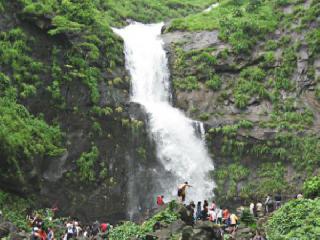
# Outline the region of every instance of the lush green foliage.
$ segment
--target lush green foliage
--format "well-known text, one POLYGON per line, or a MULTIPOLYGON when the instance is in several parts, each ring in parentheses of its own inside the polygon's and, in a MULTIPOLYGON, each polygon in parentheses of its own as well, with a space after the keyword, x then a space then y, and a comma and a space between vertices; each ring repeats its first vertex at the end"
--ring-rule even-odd
POLYGON ((263 70, 257 67, 250 67, 241 71, 239 80, 237 82, 234 88, 234 91, 235 103, 238 108, 245 108, 248 104, 249 100, 254 96, 257 96, 261 98, 267 98, 268 94, 262 82, 265 78, 266 74, 263 70))
POLYGON ((76 161, 76 163, 79 169, 79 177, 80 181, 85 182, 90 182, 95 180, 95 174, 94 167, 97 160, 99 156, 99 151, 97 147, 96 146, 92 146, 91 150, 89 152, 83 153, 82 154, 80 158, 76 161))
POLYGON ((221 39, 226 40, 231 44, 237 53, 247 53, 259 39, 264 38, 266 34, 274 30, 277 26, 278 12, 273 5, 273 1, 259 1, 249 0, 236 2, 228 0, 222 0, 224 1, 219 1, 220 5, 210 12, 204 12, 189 16, 185 18, 174 19, 168 30, 168 31, 177 30, 191 30, 189 31, 206 30, 219 29, 221 39))
POLYGON ((251 224, 255 223, 255 221, 254 217, 250 212, 250 210, 246 208, 247 209, 244 209, 241 215, 240 221, 243 223, 245 223, 247 225, 251 225, 251 224))
POLYGON ((35 209, 36 205, 35 202, 31 199, 20 197, 0 190, 0 208, 3 214, 4 220, 12 223, 17 226, 19 230, 23 230, 27 232, 31 231, 29 223, 27 218, 27 214, 30 214, 30 210, 33 209, 33 214, 37 215, 43 220, 43 224, 44 228, 53 228, 55 232, 55 237, 57 238, 61 237, 65 234, 64 225, 66 218, 54 218, 54 214, 51 209, 35 209))
POLYGON ((2 71, 7 71, 11 73, 7 75, 1 72, 0 79, 1 79, 0 86, 0 96, 6 95, 13 96, 17 95, 22 98, 27 98, 27 97, 35 95, 38 86, 42 84, 39 75, 39 74, 43 72, 43 64, 37 61, 30 57, 31 53, 30 43, 33 39, 28 39, 25 33, 19 28, 14 28, 9 31, 0 33, 0 66, 2 69, 2 71))
POLYGON ((26 200, 26 199, 15 196, 2 191, 0 191, 0 208, 3 214, 4 219, 8 220, 20 228, 28 231, 29 229, 28 222, 27 224, 26 217, 27 213, 26 210, 32 205, 32 201, 26 200))
POLYGON ((10 174, 14 175, 18 172, 20 177, 22 174, 19 162, 28 162, 32 165, 32 160, 39 157, 42 158, 56 156, 62 153, 64 150, 61 146, 61 133, 59 127, 50 126, 42 119, 36 118, 29 113, 26 108, 6 98, 0 98, 0 149, 2 157, 7 160, 7 169, 3 165, 0 173, 5 175, 10 174))
POLYGON ((188 91, 195 90, 199 89, 199 84, 195 76, 189 76, 184 79, 182 79, 174 80, 174 87, 178 89, 185 90, 190 90, 188 91))
POLYGON ((178 216, 174 209, 176 208, 176 204, 175 202, 171 202, 168 207, 164 210, 155 215, 141 225, 138 225, 131 222, 125 222, 124 224, 117 227, 113 230, 111 232, 109 235, 109 239, 112 240, 127 240, 131 239, 135 237, 139 237, 139 239, 145 239, 145 235, 153 231, 153 226, 154 226, 156 222, 162 222, 163 224, 167 224, 172 222, 178 219, 178 216))
POLYGON ((320 197, 320 178, 319 176, 315 176, 305 181, 303 187, 303 192, 305 197, 310 198, 320 197))
MULTIPOLYGON (((134 1, 122 0, 118 1, 112 0, 104 1, 106 0, 90 1, 85 0, 77 1, 67 0, 60 3, 54 0, 40 0, 36 1, 28 0, 20 0, 26 5, 25 12, 34 13, 38 15, 48 14, 54 11, 59 11, 59 13, 67 13, 70 17, 76 12, 76 19, 68 23, 72 24, 80 21, 86 24, 97 14, 103 13, 105 15, 105 19, 109 24, 118 26, 123 24, 128 19, 132 19, 143 22, 154 22, 166 20, 173 17, 185 16, 190 13, 200 11, 209 5, 213 1, 207 0, 182 0, 178 1, 174 0, 157 1, 153 0, 140 0, 134 1)), ((59 16, 58 18, 66 23, 67 23, 69 18, 63 19, 59 16)), ((77 26, 76 28, 81 27, 82 26, 77 26)))
POLYGON ((114 0, 110 0, 108 1, 100 1, 99 6, 108 16, 109 22, 113 25, 117 25, 123 22, 127 19, 133 19, 137 21, 150 23, 151 22, 157 22, 170 19, 174 17, 185 16, 190 13, 199 12, 212 3, 212 0, 165 0, 161 1, 151 0, 135 0, 137 1, 122 0, 118 1, 114 0))
POLYGON ((222 83, 220 77, 217 75, 213 75, 215 76, 212 76, 210 80, 206 81, 206 86, 211 89, 214 90, 219 90, 221 87, 222 83))
POLYGON ((320 208, 320 200, 318 199, 314 200, 304 199, 302 200, 295 200, 291 201, 283 206, 277 211, 276 211, 268 221, 267 230, 268 239, 273 240, 284 240, 297 239, 302 240, 317 239, 320 235, 320 220, 319 216, 320 208))

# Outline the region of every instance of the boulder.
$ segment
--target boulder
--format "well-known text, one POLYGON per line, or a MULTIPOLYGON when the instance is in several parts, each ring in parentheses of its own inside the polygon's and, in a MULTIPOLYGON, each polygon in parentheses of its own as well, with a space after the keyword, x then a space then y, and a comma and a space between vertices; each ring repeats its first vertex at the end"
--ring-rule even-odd
POLYGON ((30 234, 23 232, 19 233, 11 233, 10 236, 9 240, 21 240, 30 239, 31 235, 30 237, 30 234))
POLYGON ((0 239, 5 237, 9 236, 9 234, 17 232, 17 230, 18 230, 16 226, 10 222, 4 222, 0 224, 0 239))
POLYGON ((188 225, 193 225, 193 216, 191 212, 183 205, 180 205, 177 211, 180 215, 181 220, 183 221, 188 225))
POLYGON ((200 221, 195 224, 194 229, 190 226, 185 227, 182 232, 182 240, 221 240, 223 239, 223 235, 222 230, 219 226, 208 221, 202 222, 204 221, 200 221))

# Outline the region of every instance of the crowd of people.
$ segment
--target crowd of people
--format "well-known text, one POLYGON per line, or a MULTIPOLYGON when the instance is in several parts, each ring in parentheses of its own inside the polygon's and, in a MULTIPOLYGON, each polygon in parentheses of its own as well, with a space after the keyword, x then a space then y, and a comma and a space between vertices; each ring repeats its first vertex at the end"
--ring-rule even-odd
MULTIPOLYGON (((74 239, 81 237, 89 238, 91 239, 95 239, 95 236, 99 235, 103 239, 107 239, 108 234, 113 227, 110 223, 100 223, 96 221, 91 225, 81 225, 79 221, 74 220, 72 221, 66 221, 63 228, 61 229, 63 237, 61 239, 65 240, 74 239)), ((44 221, 40 215, 36 214, 28 216, 29 223, 32 230, 31 236, 31 240, 52 240, 59 239, 55 235, 54 229, 46 225, 46 221, 44 221)), ((50 217, 49 220, 53 220, 50 217)))
MULTIPOLYGON (((196 206, 193 200, 188 205, 185 204, 187 188, 193 187, 186 182, 178 186, 177 195, 181 203, 184 204, 191 214, 192 218, 192 224, 194 224, 198 221, 210 221, 220 225, 227 233, 234 234, 237 230, 238 222, 241 215, 245 208, 241 206, 234 213, 225 207, 219 207, 213 199, 209 205, 209 200, 198 201, 196 206)), ((103 239, 108 239, 108 234, 113 227, 110 223, 100 223, 96 221, 91 225, 82 225, 78 220, 64 221, 62 229, 59 229, 59 234, 64 236, 60 239, 66 240, 81 237, 93 239, 98 235, 103 239)), ((40 214, 36 213, 31 213, 28 217, 29 224, 32 230, 32 240, 50 240, 59 239, 55 237, 55 233, 58 229, 53 229, 48 223, 52 222, 52 217, 49 217, 49 221, 44 221, 40 214)), ((283 200, 280 194, 273 196, 268 195, 264 201, 251 202, 249 206, 249 210, 252 215, 257 218, 260 218, 279 208, 283 200)), ((165 205, 164 197, 163 195, 159 195, 156 200, 157 205, 160 206, 165 205)), ((53 214, 58 208, 54 208, 50 210, 53 214)), ((296 198, 304 198, 300 193, 296 198)), ((262 238, 253 238, 256 239, 264 239, 262 238)))
MULTIPOLYGON (((237 230, 239 219, 245 208, 242 206, 236 209, 236 213, 231 212, 228 208, 222 208, 218 206, 214 200, 209 204, 208 200, 204 200, 203 203, 200 201, 198 201, 196 206, 193 200, 187 206, 185 203, 186 197, 186 193, 188 188, 192 187, 188 182, 184 182, 184 183, 178 186, 177 196, 180 202, 185 205, 188 210, 192 213, 193 217, 193 224, 200 220, 205 221, 210 221, 215 223, 221 225, 224 230, 233 235, 237 230)), ((249 208, 251 215, 257 219, 267 215, 277 209, 281 206, 283 200, 281 194, 277 194, 273 197, 268 195, 263 203, 263 201, 250 202, 249 208)), ((164 196, 162 195, 157 197, 157 203, 159 206, 164 205, 164 196)), ((255 239, 265 239, 257 231, 255 239)), ((299 199, 303 197, 300 193, 295 197, 299 199)))

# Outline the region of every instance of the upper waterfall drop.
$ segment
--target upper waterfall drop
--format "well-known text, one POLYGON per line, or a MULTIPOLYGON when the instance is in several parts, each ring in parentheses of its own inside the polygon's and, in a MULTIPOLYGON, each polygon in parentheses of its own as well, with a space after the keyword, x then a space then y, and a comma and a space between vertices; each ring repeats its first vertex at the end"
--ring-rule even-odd
POLYGON ((188 190, 187 199, 196 201, 207 199, 211 196, 214 185, 213 180, 210 180, 208 173, 214 169, 213 163, 208 154, 204 141, 197 135, 193 126, 193 121, 187 118, 184 113, 170 105, 170 88, 168 62, 164 48, 164 44, 160 36, 163 24, 143 24, 135 22, 122 29, 114 29, 114 31, 124 39, 125 46, 126 66, 131 75, 132 87, 132 91, 131 100, 140 104, 144 107, 150 119, 149 126, 150 132, 156 143, 158 158, 166 171, 165 173, 159 173, 159 177, 161 186, 153 194, 164 194, 166 198, 174 199, 177 193, 177 186, 187 180, 193 187, 188 190))

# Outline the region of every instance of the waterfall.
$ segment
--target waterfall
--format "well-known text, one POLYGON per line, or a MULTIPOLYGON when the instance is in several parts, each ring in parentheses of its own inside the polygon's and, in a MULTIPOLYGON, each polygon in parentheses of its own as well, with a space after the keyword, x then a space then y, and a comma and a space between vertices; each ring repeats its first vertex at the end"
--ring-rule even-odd
MULTIPOLYGON (((204 142, 202 138, 198 136, 193 126, 194 122, 186 117, 183 112, 171 106, 170 101, 171 97, 170 90, 168 62, 160 34, 163 24, 143 24, 135 22, 122 29, 112 29, 124 39, 125 46, 126 66, 131 75, 132 87, 131 100, 140 104, 144 107, 149 117, 149 131, 156 143, 157 155, 158 159, 165 170, 163 173, 159 172, 158 186, 153 194, 164 194, 166 200, 175 199, 177 192, 177 186, 187 180, 193 187, 187 190, 187 200, 193 200, 195 201, 207 199, 213 196, 213 189, 214 185, 213 180, 210 180, 208 173, 214 169, 212 161, 209 156, 204 142)), ((203 131, 203 124, 199 129, 203 131)))

